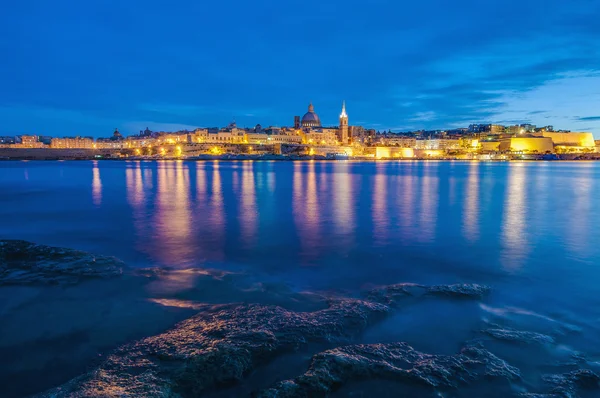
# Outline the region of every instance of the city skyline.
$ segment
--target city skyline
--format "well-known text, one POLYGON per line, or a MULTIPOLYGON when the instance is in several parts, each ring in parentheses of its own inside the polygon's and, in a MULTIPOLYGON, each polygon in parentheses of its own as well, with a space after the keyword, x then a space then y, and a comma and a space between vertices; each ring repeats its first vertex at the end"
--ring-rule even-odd
POLYGON ((394 131, 447 129, 481 123, 552 125, 575 131, 590 131, 600 138, 600 92, 599 53, 595 44, 600 32, 594 20, 600 6, 587 1, 568 4, 558 1, 493 1, 482 4, 464 0, 457 5, 431 0, 414 4, 380 1, 365 9, 362 3, 349 1, 246 4, 197 4, 185 1, 174 8, 146 2, 83 4, 61 1, 10 4, 0 20, 3 32, 0 45, 6 56, 0 100, 1 135, 34 134, 61 136, 89 135, 95 137, 105 136, 116 127, 128 133, 145 129, 171 131, 208 126, 224 126, 234 118, 243 127, 260 123, 289 126, 291 117, 313 101, 325 125, 336 125, 341 100, 347 100, 352 125, 394 131))

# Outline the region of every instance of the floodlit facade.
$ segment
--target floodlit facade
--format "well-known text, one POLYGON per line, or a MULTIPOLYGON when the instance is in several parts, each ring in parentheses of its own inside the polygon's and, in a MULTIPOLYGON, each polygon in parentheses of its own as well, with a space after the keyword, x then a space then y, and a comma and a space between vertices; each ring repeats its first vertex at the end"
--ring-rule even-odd
POLYGON ((401 147, 376 147, 375 157, 378 159, 389 158, 412 158, 415 156, 415 152, 413 148, 401 147))
POLYGON ((569 151, 580 152, 588 151, 592 152, 595 151, 596 145, 592 133, 584 132, 548 132, 543 132, 543 137, 551 138, 558 152, 571 152, 569 151))
POLYGON ((77 137, 73 138, 52 138, 50 145, 51 148, 70 149, 81 148, 86 149, 90 149, 94 148, 94 141, 90 138, 86 138, 77 137))
POLYGON ((507 150, 512 152, 535 153, 539 153, 541 154, 554 152, 554 146, 551 138, 543 137, 517 137, 501 142, 500 149, 503 150, 507 150))

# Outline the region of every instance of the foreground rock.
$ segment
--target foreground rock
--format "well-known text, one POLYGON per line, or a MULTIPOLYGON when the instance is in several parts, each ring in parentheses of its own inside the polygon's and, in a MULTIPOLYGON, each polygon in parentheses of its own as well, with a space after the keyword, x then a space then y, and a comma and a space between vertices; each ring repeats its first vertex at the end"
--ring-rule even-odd
POLYGON ((35 244, 19 240, 0 240, 0 285, 52 284, 73 284, 89 278, 111 278, 121 275, 125 264, 114 257, 102 256, 97 256, 81 251, 35 244))
POLYGON ((568 373, 557 375, 548 375, 543 377, 544 381, 552 386, 551 394, 556 396, 568 398, 577 397, 578 391, 594 392, 594 396, 600 396, 600 376, 590 370, 584 369, 580 369, 568 373))
POLYGON ((163 397, 180 396, 188 397, 199 396, 208 389, 233 383, 242 379, 249 371, 283 353, 292 351, 309 342, 347 342, 366 328, 368 324, 385 315, 389 310, 388 306, 357 300, 339 300, 331 302, 329 308, 309 313, 291 312, 279 307, 255 305, 232 305, 208 308, 204 312, 178 324, 173 330, 123 347, 113 354, 96 370, 72 381, 63 386, 40 395, 44 397, 90 397, 123 396, 163 397))
POLYGON ((370 300, 381 302, 388 304, 394 303, 396 300, 408 297, 431 296, 464 299, 480 299, 489 293, 490 289, 488 286, 473 284, 458 284, 430 286, 408 283, 402 283, 393 285, 385 286, 374 289, 369 292, 368 296, 370 300))
POLYGON ((521 331, 508 328, 489 328, 482 332, 498 340, 517 343, 531 344, 550 345, 556 343, 553 337, 541 333, 526 331, 521 331))
POLYGON ((382 379, 422 385, 433 390, 451 390, 479 381, 497 379, 509 382, 520 380, 520 373, 518 369, 511 366, 488 351, 477 347, 469 347, 462 350, 459 354, 451 356, 425 354, 417 351, 405 343, 358 345, 332 349, 314 356, 309 370, 304 374, 294 379, 281 382, 274 387, 257 394, 263 398, 302 398, 327 396, 347 382, 371 379, 382 379))

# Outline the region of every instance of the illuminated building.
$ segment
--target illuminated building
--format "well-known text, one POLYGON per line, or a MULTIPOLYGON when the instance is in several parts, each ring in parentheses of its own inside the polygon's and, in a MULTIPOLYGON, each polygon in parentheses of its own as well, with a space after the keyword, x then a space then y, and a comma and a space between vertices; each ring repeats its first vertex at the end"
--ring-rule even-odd
POLYGON ((314 107, 311 102, 308 107, 308 111, 302 118, 301 123, 301 127, 310 128, 317 127, 321 127, 321 122, 319 117, 314 111, 314 107))
POLYGON ((302 142, 302 136, 298 134, 274 134, 269 137, 269 143, 272 144, 301 144, 302 142))
POLYGON ((500 143, 500 150, 503 151, 508 150, 512 152, 535 153, 539 153, 541 154, 554 152, 554 146, 551 138, 541 137, 518 137, 503 141, 500 143))
POLYGON ((339 135, 340 141, 342 145, 347 145, 348 143, 348 116, 346 112, 345 101, 343 102, 342 111, 339 120, 340 124, 339 125, 339 135))
POLYGON ((120 132, 119 133, 118 129, 117 127, 113 133, 113 135, 112 139, 116 141, 123 140, 124 138, 120 132))
POLYGON ((208 136, 209 134, 208 129, 203 129, 197 128, 191 136, 191 140, 195 143, 200 143, 207 142, 208 140, 208 136))
POLYGON ((311 145, 323 145, 330 146, 337 145, 338 141, 338 134, 337 129, 322 128, 318 130, 309 129, 305 129, 302 133, 304 137, 303 143, 311 145))
POLYGON ((497 152, 500 150, 500 141, 480 141, 479 140, 477 149, 484 153, 497 152))
POLYGON ((46 146, 41 142, 40 142, 38 137, 36 136, 23 135, 19 137, 17 137, 14 144, 11 144, 10 147, 17 148, 43 148, 46 146))
POLYGON ((399 147, 376 147, 376 151, 375 156, 377 159, 394 158, 412 158, 415 156, 415 152, 413 148, 399 147))
POLYGON ((558 152, 591 152, 595 151, 595 142, 592 133, 582 132, 554 132, 544 131, 542 133, 543 137, 550 138, 553 142, 558 152))
POLYGON ((90 149, 94 148, 94 141, 90 138, 86 138, 76 137, 74 138, 52 138, 50 145, 51 148, 72 149, 79 148, 90 149))
POLYGON ((385 145, 392 146, 397 146, 405 148, 415 148, 417 140, 413 137, 405 135, 395 134, 390 134, 381 137, 378 142, 382 145, 387 146, 385 145))
POLYGON ((497 135, 505 133, 505 126, 502 125, 492 124, 490 128, 490 134, 497 135))
POLYGON ((416 140, 414 147, 415 149, 430 150, 457 150, 461 149, 461 141, 458 139, 430 139, 428 140, 416 140))

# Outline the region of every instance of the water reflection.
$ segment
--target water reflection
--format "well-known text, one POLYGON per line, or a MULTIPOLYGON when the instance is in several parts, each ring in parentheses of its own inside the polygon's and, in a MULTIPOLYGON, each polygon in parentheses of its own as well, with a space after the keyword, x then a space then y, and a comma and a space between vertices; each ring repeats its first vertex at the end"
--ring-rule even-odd
POLYGON ((194 246, 191 234, 191 214, 189 194, 189 171, 186 164, 179 162, 158 162, 155 220, 155 231, 153 253, 163 264, 172 265, 190 265, 194 263, 193 254, 194 246))
POLYGON ((93 169, 92 190, 92 194, 93 204, 98 207, 101 206, 102 200, 102 185, 100 176, 100 172, 98 166, 98 161, 93 161, 93 169))
POLYGON ((242 179, 242 188, 240 206, 240 215, 241 235, 243 240, 247 243, 251 243, 254 239, 256 234, 257 220, 256 195, 254 172, 254 166, 253 162, 246 162, 243 164, 242 179))
POLYGON ((348 163, 337 163, 334 165, 333 180, 332 200, 333 204, 333 219, 335 226, 336 233, 338 233, 345 238, 350 238, 355 228, 354 196, 352 183, 353 177, 348 163))
POLYGON ((126 182, 127 198, 129 203, 134 210, 135 211, 139 211, 144 203, 144 189, 142 175, 142 171, 141 166, 138 160, 135 164, 135 168, 129 167, 126 170, 126 182))
POLYGON ((317 185, 317 174, 315 170, 315 162, 311 162, 307 164, 307 173, 304 172, 302 163, 295 163, 293 177, 293 204, 294 218, 302 252, 303 259, 310 262, 318 257, 318 248, 320 244, 320 212, 319 199, 317 185))
POLYGON ((505 248, 502 257, 502 263, 504 268, 508 270, 515 271, 521 267, 526 258, 527 252, 527 246, 526 242, 527 238, 525 234, 527 202, 526 181, 526 166, 522 163, 511 163, 509 168, 508 185, 505 195, 503 207, 502 241, 505 248))
POLYGON ((439 184, 439 179, 437 175, 433 176, 429 175, 433 169, 436 174, 439 163, 435 162, 424 168, 425 174, 420 176, 421 190, 419 220, 419 227, 418 236, 420 241, 425 242, 430 242, 435 239, 435 235, 437 219, 439 198, 438 186, 439 184))
POLYGON ((147 221, 145 202, 145 191, 141 165, 139 161, 135 163, 135 168, 129 167, 126 170, 126 190, 128 202, 132 209, 133 219, 133 224, 135 231, 136 237, 138 241, 136 246, 144 248, 143 241, 148 229, 150 226, 147 221))
POLYGON ((380 245, 385 245, 387 242, 389 227, 389 215, 387 209, 387 184, 389 176, 386 175, 382 164, 378 164, 374 178, 374 182, 372 194, 372 211, 373 235, 375 244, 380 245))
POLYGON ((208 227, 212 232, 211 236, 209 240, 211 246, 204 245, 205 250, 209 250, 215 259, 221 260, 223 256, 223 247, 225 243, 225 212, 223 188, 221 177, 220 165, 218 161, 212 162, 212 171, 211 175, 212 181, 209 206, 208 212, 209 216, 208 223, 208 227))
POLYGON ((565 241, 569 250, 578 258, 585 258, 589 253, 587 241, 590 235, 590 216, 592 209, 593 167, 593 163, 589 162, 579 166, 577 171, 569 175, 569 180, 570 190, 573 194, 570 209, 562 214, 567 219, 565 227, 567 231, 565 241))
POLYGON ((479 220, 478 220, 480 209, 479 205, 480 201, 479 195, 480 189, 479 173, 480 163, 478 162, 471 162, 469 168, 469 174, 467 182, 465 186, 466 198, 464 202, 463 215, 463 232, 465 236, 469 241, 473 242, 477 240, 479 236, 479 220))

